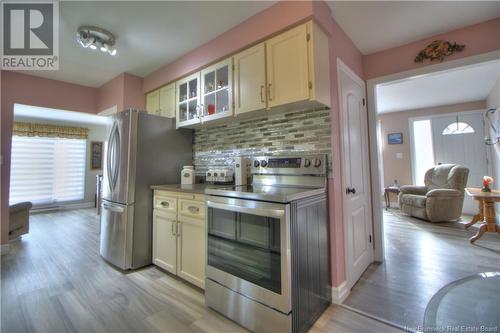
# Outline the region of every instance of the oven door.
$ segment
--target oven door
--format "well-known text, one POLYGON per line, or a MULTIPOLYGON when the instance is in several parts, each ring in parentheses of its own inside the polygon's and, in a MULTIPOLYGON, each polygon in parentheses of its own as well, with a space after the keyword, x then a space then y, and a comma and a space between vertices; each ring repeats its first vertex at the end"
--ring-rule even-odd
POLYGON ((237 199, 224 197, 209 196, 207 200, 208 214, 207 261, 207 278, 250 298, 286 314, 291 313, 290 272, 290 226, 289 205, 237 199))

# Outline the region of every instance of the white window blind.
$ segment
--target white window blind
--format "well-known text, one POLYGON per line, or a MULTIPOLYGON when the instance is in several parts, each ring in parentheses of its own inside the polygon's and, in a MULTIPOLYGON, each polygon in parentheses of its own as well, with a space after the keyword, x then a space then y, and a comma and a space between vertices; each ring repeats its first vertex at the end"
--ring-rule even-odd
POLYGON ((34 205, 47 204, 67 201, 82 200, 84 196, 85 184, 86 148, 87 144, 85 139, 75 139, 40 137, 13 136, 12 143, 10 198, 10 204, 25 201, 31 201, 34 205))

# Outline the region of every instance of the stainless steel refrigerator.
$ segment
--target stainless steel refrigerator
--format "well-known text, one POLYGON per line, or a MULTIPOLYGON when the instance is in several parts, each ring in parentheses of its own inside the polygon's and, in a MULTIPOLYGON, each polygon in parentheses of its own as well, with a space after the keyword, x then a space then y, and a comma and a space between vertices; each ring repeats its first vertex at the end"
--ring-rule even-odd
POLYGON ((102 212, 101 216, 100 253, 105 260, 123 270, 138 268, 152 263, 152 214, 153 204, 151 184, 171 184, 180 183, 180 173, 183 165, 192 165, 192 130, 176 130, 175 119, 171 119, 152 115, 145 112, 131 109, 120 112, 113 116, 106 145, 106 153, 104 167, 102 212))

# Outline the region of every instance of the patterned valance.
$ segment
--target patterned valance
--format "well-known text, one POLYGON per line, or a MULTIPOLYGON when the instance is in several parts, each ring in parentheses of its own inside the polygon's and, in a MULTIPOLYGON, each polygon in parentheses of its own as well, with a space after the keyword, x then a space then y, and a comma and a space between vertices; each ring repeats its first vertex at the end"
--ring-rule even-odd
POLYGON ((88 128, 47 124, 35 123, 19 122, 14 122, 13 135, 22 136, 28 136, 51 137, 55 137, 77 139, 86 139, 88 136, 88 128))

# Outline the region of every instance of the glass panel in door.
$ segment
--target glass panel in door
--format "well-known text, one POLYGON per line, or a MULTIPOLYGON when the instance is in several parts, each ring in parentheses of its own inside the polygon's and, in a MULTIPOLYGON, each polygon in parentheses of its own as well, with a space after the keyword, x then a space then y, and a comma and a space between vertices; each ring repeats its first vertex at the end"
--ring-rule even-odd
POLYGON ((225 65, 212 71, 205 73, 203 77, 203 83, 204 87, 203 94, 204 116, 209 116, 229 111, 229 66, 225 65))
POLYGON ((208 228, 208 264, 211 266, 276 293, 281 294, 281 250, 280 227, 282 222, 280 219, 261 216, 244 213, 232 212, 209 207, 208 214, 209 223, 208 228))
POLYGON ((189 81, 189 94, 188 98, 190 99, 197 98, 198 94, 197 95, 198 85, 198 79, 196 78, 192 79, 194 80, 189 81))
POLYGON ((229 93, 228 88, 225 88, 225 89, 217 91, 216 94, 216 113, 220 113, 229 111, 229 93))
POLYGON ((188 84, 186 83, 184 83, 179 86, 179 102, 182 102, 187 100, 188 99, 188 95, 187 90, 188 84))

